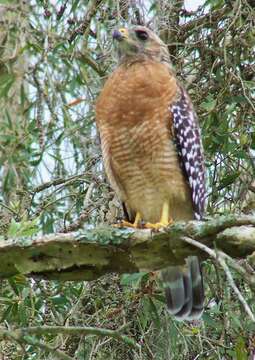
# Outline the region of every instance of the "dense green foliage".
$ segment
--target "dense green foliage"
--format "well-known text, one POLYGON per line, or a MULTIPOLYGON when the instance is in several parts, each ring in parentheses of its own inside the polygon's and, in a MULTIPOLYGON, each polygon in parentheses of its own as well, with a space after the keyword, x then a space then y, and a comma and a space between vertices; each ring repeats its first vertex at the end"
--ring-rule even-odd
MULTIPOLYGON (((186 11, 181 0, 140 1, 82 0, 58 1, 36 0, 25 2, 20 0, 0 1, 0 190, 0 235, 4 238, 74 230, 89 224, 111 223, 122 213, 119 204, 108 184, 103 171, 98 134, 95 126, 94 103, 105 79, 115 66, 111 36, 112 28, 133 23, 149 24, 168 45, 174 67, 179 78, 189 91, 200 119, 208 172, 208 215, 245 211, 249 212, 254 204, 255 134, 254 119, 255 71, 255 1, 241 0, 231 1, 207 0, 204 6, 193 12, 186 11)), ((217 265, 208 262, 204 265, 208 306, 201 322, 181 324, 171 319, 165 311, 163 294, 152 273, 121 276, 109 275, 90 283, 61 283, 26 279, 20 276, 1 283, 0 296, 1 327, 24 327, 42 325, 60 325, 91 326, 115 329, 127 324, 124 332, 142 346, 140 352, 117 340, 92 336, 45 335, 41 338, 30 335, 21 340, 5 339, 0 343, 0 351, 7 359, 56 359, 54 352, 37 343, 36 339, 67 354, 74 359, 98 360, 155 359, 159 360, 178 359, 231 359, 246 360, 255 347, 255 325, 249 319, 230 288, 226 286, 224 274, 217 265)), ((254 294, 239 276, 234 274, 235 279, 247 302, 255 313, 254 294)))

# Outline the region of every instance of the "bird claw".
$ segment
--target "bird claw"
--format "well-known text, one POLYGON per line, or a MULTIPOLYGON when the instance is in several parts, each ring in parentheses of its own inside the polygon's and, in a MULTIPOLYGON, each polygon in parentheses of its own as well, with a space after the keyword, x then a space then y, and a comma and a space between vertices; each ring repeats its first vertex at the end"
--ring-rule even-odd
POLYGON ((138 224, 128 222, 128 221, 123 220, 118 223, 113 225, 115 227, 120 228, 129 227, 134 228, 138 228, 138 224))
POLYGON ((137 212, 135 218, 134 223, 131 223, 125 220, 123 220, 119 223, 114 225, 115 227, 124 228, 122 227, 127 227, 136 228, 134 229, 142 228, 143 222, 141 218, 141 216, 139 212, 137 212))
POLYGON ((157 223, 144 223, 141 219, 140 215, 139 214, 133 224, 125 220, 121 220, 119 223, 112 225, 115 227, 121 228, 128 227, 136 229, 146 229, 157 230, 168 227, 169 225, 173 224, 174 221, 171 219, 168 221, 160 221, 157 223))
POLYGON ((168 221, 170 222, 166 222, 150 223, 146 223, 144 226, 144 228, 155 230, 157 230, 168 227, 169 225, 173 224, 173 220, 168 221))

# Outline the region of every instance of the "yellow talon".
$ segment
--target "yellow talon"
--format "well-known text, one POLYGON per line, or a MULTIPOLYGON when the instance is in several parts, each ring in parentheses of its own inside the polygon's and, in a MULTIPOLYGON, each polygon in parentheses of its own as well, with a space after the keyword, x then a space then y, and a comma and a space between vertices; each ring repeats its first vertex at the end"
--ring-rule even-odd
POLYGON ((143 225, 145 226, 141 226, 141 222, 142 218, 140 213, 138 212, 137 211, 134 223, 130 223, 130 222, 124 220, 119 223, 114 225, 116 227, 121 227, 119 228, 126 227, 137 228, 141 227, 156 230, 166 227, 172 224, 173 222, 169 215, 169 204, 168 202, 164 202, 163 204, 161 216, 160 221, 157 223, 147 223, 143 225))
POLYGON ((124 227, 139 228, 139 227, 141 220, 141 216, 139 212, 137 212, 136 215, 134 223, 131 223, 127 221, 123 220, 118 224, 113 225, 116 227, 120 227, 120 228, 124 227))
POLYGON ((146 223, 144 226, 145 228, 157 230, 161 228, 167 227, 168 226, 172 224, 173 222, 173 220, 171 220, 167 223, 164 223, 160 222, 156 223, 152 224, 154 223, 146 223))
POLYGON ((169 204, 168 202, 164 202, 163 204, 161 217, 159 222, 154 224, 152 223, 147 223, 143 226, 146 228, 157 230, 161 228, 167 227, 168 226, 173 223, 173 221, 169 216, 169 204))

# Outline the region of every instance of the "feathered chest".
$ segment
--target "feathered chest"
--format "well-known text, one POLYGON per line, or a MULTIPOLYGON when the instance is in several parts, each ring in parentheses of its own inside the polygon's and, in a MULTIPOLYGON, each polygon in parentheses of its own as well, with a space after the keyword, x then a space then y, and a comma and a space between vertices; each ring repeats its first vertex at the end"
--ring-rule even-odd
POLYGON ((176 97, 177 89, 176 79, 172 76, 167 66, 161 63, 147 62, 140 63, 135 63, 129 66, 123 65, 118 68, 106 82, 98 100, 96 106, 97 120, 98 124, 102 123, 116 127, 125 125, 133 126, 145 121, 163 121, 167 122, 169 127, 171 121, 169 111, 169 107, 176 97))

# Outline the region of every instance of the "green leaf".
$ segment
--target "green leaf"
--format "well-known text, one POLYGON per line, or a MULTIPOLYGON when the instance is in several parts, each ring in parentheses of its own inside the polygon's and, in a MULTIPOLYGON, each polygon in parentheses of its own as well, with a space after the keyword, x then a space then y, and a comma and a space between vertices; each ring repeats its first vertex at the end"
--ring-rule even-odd
POLYGON ((0 0, 0 4, 5 4, 9 5, 12 4, 16 4, 16 1, 14 0, 0 0))
POLYGON ((151 297, 149 297, 149 301, 151 312, 152 318, 155 324, 159 329, 161 325, 160 317, 158 313, 158 310, 156 305, 151 297))
POLYGON ((39 229, 38 224, 38 220, 37 218, 31 221, 23 220, 20 222, 15 222, 15 220, 13 218, 12 220, 8 230, 8 237, 12 238, 21 237, 30 237, 38 232, 39 229))
POLYGON ((10 89, 15 80, 15 78, 13 74, 12 74, 7 73, 0 76, 0 98, 6 96, 7 96, 10 89))
POLYGON ((218 190, 220 190, 235 182, 235 181, 238 177, 239 179, 240 173, 238 170, 237 172, 230 174, 228 174, 221 179, 220 184, 218 187, 218 190))
POLYGON ((146 296, 141 299, 141 302, 142 310, 139 314, 139 316, 142 328, 145 329, 147 325, 151 320, 151 315, 150 311, 151 307, 149 300, 147 296, 146 296))
POLYGON ((58 295, 55 296, 50 298, 50 299, 55 306, 63 306, 69 303, 68 298, 67 300, 66 296, 58 295))
POLYGON ((248 354, 245 343, 244 339, 242 337, 238 337, 235 347, 236 360, 248 360, 248 354))
POLYGON ((202 316, 202 318, 206 326, 216 329, 219 329, 219 331, 222 327, 222 323, 221 323, 218 321, 214 320, 212 316, 209 316, 211 315, 207 312, 204 312, 202 316))
POLYGON ((163 304, 167 303, 166 302, 166 298, 165 295, 157 294, 153 294, 153 299, 154 297, 157 301, 162 303, 163 304))
POLYGON ((217 99, 213 99, 212 96, 209 95, 206 100, 206 101, 201 103, 201 107, 209 112, 213 111, 215 108, 217 103, 217 99))
POLYGON ((20 228, 20 224, 14 221, 16 220, 12 219, 8 230, 8 237, 13 238, 15 237, 18 232, 19 228, 20 228))
POLYGON ((138 272, 140 273, 127 274, 123 274, 120 281, 121 285, 128 286, 132 285, 134 288, 138 288, 142 280, 148 273, 144 272, 138 272))

